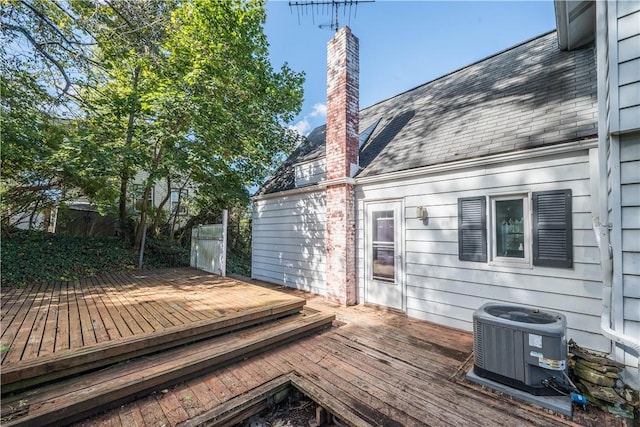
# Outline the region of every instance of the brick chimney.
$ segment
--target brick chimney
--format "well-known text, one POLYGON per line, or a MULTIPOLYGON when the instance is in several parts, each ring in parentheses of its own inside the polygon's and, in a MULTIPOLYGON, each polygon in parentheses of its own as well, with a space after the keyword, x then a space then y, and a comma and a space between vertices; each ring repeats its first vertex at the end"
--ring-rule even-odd
POLYGON ((327 115, 326 138, 326 208, 327 212, 326 227, 326 297, 329 301, 343 305, 351 305, 356 303, 356 264, 355 241, 354 183, 352 171, 357 167, 359 147, 358 141, 359 119, 359 42, 348 27, 342 27, 328 44, 327 63, 327 115))

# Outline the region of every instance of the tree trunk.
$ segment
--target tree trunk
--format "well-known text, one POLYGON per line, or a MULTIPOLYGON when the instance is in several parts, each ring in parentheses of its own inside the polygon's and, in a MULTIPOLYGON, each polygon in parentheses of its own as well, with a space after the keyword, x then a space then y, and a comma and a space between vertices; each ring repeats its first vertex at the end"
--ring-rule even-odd
POLYGON ((155 184, 155 181, 151 178, 157 170, 163 155, 164 148, 161 144, 158 149, 159 139, 156 143, 156 154, 155 154, 153 166, 150 171, 149 178, 146 180, 141 209, 140 210, 140 221, 136 230, 136 234, 134 242, 134 251, 139 252, 142 246, 143 235, 146 227, 149 201, 149 195, 151 194, 152 188, 155 184))
MULTIPOLYGON (((127 189, 129 180, 131 176, 131 171, 129 165, 125 162, 120 172, 120 177, 119 214, 119 220, 122 233, 126 235, 127 229, 127 189)), ((132 99, 130 102, 125 145, 125 149, 131 146, 133 139, 136 114, 138 112, 137 97, 137 90, 141 71, 141 67, 138 66, 134 69, 132 85, 132 91, 136 99, 135 103, 132 99)))
POLYGON ((141 249, 142 243, 142 239, 146 225, 147 216, 148 208, 148 200, 151 190, 151 184, 147 183, 144 190, 143 197, 140 209, 140 220, 138 225, 136 229, 136 234, 134 242, 134 251, 138 253, 141 249))
POLYGON ((127 168, 122 168, 120 173, 120 177, 121 183, 120 182, 119 205, 119 220, 120 230, 125 237, 127 233, 126 225, 127 223, 127 189, 129 177, 127 168))

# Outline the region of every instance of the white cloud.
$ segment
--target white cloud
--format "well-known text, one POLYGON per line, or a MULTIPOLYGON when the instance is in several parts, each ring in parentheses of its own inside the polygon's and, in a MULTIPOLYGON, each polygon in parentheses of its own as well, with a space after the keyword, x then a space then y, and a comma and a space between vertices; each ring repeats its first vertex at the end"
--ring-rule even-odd
MULTIPOLYGON (((317 103, 312 106, 312 111, 304 116, 301 120, 294 124, 289 126, 289 128, 295 130, 301 135, 306 136, 312 128, 310 119, 318 119, 316 118, 322 119, 326 118, 327 109, 325 104, 321 103, 317 103)), ((312 121, 317 122, 317 120, 312 121)))
POLYGON ((327 108, 326 104, 319 103, 315 103, 317 104, 314 104, 312 112, 307 116, 311 117, 326 117, 327 112, 327 108))
POLYGON ((306 135, 311 130, 311 126, 306 116, 301 120, 295 124, 288 127, 298 132, 301 135, 306 135))

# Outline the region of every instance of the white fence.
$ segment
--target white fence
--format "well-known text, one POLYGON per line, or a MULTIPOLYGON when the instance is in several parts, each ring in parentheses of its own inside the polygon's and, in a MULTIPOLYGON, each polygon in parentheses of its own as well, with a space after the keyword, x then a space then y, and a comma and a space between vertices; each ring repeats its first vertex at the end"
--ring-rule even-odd
POLYGON ((227 211, 223 210, 223 224, 216 224, 200 225, 192 229, 191 240, 191 256, 190 265, 192 267, 223 276, 226 275, 227 220, 227 211))

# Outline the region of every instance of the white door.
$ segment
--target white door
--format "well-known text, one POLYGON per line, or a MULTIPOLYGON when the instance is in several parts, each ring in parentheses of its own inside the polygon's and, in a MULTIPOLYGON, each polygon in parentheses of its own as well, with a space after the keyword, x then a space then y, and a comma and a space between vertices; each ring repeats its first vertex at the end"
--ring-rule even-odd
POLYGON ((402 275, 402 204, 398 201, 379 203, 367 203, 365 216, 366 224, 365 233, 366 237, 365 260, 366 276, 365 285, 365 302, 402 310, 404 298, 402 275))

